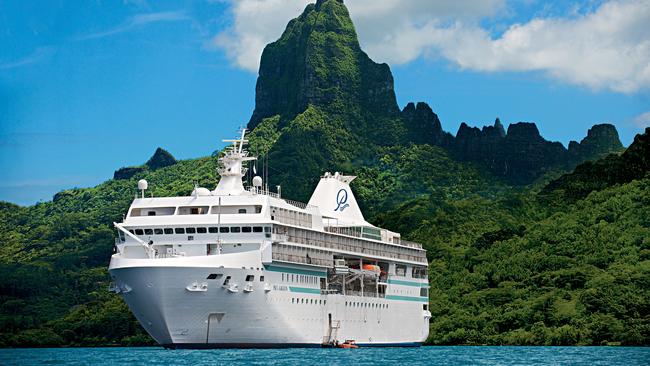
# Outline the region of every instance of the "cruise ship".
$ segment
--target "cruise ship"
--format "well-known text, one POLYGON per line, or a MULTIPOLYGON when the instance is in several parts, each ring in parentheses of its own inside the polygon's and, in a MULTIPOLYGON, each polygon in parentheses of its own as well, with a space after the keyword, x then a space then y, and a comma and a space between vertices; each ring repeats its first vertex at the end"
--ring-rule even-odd
POLYGON ((270 192, 260 177, 256 176, 247 185, 247 164, 254 159, 246 150, 246 129, 235 140, 225 140, 229 144, 219 159, 219 181, 214 190, 197 186, 188 197, 147 197, 148 184, 144 179, 138 182, 139 193, 121 223, 114 223, 118 235, 108 271, 112 279, 110 290, 120 294, 142 326, 159 344, 167 348, 328 347, 351 341, 360 346, 418 346, 427 339, 429 328, 428 276, 426 253, 420 244, 402 240, 399 233, 374 226, 365 220, 349 185, 355 177, 334 173, 324 173, 307 204, 283 198, 280 191, 270 192))

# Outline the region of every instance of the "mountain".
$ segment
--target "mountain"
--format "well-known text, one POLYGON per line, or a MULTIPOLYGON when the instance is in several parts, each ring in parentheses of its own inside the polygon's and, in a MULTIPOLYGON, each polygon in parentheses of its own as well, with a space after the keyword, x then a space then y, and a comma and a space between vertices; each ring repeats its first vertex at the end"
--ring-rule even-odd
MULTIPOLYGON (((300 16, 289 23, 281 38, 264 48, 256 90, 256 105, 249 123, 250 150, 269 173, 270 186, 281 184, 284 197, 306 201, 323 171, 340 171, 358 176, 352 187, 368 221, 402 233, 404 238, 421 242, 429 252, 431 290, 431 344, 609 344, 650 345, 650 247, 648 153, 648 131, 622 153, 616 130, 610 125, 595 125, 581 142, 572 142, 567 150, 560 143, 544 140, 534 123, 512 123, 506 130, 500 120, 481 129, 462 124, 455 136, 443 130, 439 118, 425 102, 409 103, 401 110, 397 105, 389 66, 373 62, 360 48, 347 9, 340 0, 324 0, 308 6, 300 16), (544 186, 536 180, 552 171, 558 178, 544 186), (574 165, 610 153, 596 162, 574 165)), ((26 207, 0 202, 0 346, 131 345, 152 343, 119 297, 107 291, 110 279, 106 270, 114 242, 112 222, 121 220, 136 192, 138 179, 147 179, 150 193, 156 196, 190 195, 195 182, 204 187, 215 186, 216 156, 178 161, 160 148, 145 164, 116 170, 114 178, 92 188, 74 188, 57 193, 53 200, 26 207)))
POLYGON ((409 239, 425 243, 430 261, 431 332, 429 340, 430 344, 553 345, 649 345, 650 339, 650 230, 650 128, 636 137, 633 144, 621 155, 613 154, 593 162, 584 163, 571 172, 550 183, 539 192, 534 186, 523 190, 505 191, 490 200, 477 195, 451 200, 425 195, 399 204, 379 215, 376 220, 378 224, 399 231, 409 239))
MULTIPOLYGON (((650 169, 650 127, 647 127, 644 134, 636 135, 634 141, 622 154, 612 154, 602 159, 595 161, 588 161, 577 166, 574 172, 565 175, 551 182, 545 186, 541 193, 543 195, 558 195, 565 199, 573 201, 583 198, 593 191, 598 190, 618 184, 628 183, 635 179, 642 179, 650 169)), ((589 136, 580 144, 588 148, 593 144, 598 144, 598 137, 593 137, 591 142, 585 143, 589 136)), ((590 132, 595 129, 596 125, 590 132)))
POLYGON ((265 156, 275 173, 271 178, 271 185, 283 185, 287 194, 307 200, 309 192, 302 187, 313 185, 315 178, 325 170, 347 170, 374 164, 378 148, 415 144, 432 144, 443 148, 456 159, 479 164, 510 184, 528 184, 550 171, 569 170, 579 163, 612 152, 621 152, 622 146, 613 125, 595 125, 581 143, 572 142, 570 151, 557 142, 550 142, 541 137, 535 124, 522 122, 509 125, 507 134, 498 118, 494 125, 479 129, 462 123, 455 137, 443 130, 439 118, 426 103, 408 103, 401 112, 396 101, 393 78, 388 65, 374 63, 360 47, 353 24, 342 0, 320 0, 307 6, 300 16, 290 21, 280 38, 266 46, 262 54, 256 87, 255 108, 248 125, 255 137, 259 131, 266 137, 272 136, 274 142, 264 144, 264 149, 253 152, 265 156), (295 169, 300 169, 304 174, 295 175, 295 169))
POLYGON ((165 167, 170 166, 176 163, 177 161, 172 154, 162 148, 158 147, 151 158, 142 166, 128 167, 124 167, 117 170, 114 173, 113 179, 128 179, 132 177, 137 174, 150 170, 152 171, 161 168, 165 167))

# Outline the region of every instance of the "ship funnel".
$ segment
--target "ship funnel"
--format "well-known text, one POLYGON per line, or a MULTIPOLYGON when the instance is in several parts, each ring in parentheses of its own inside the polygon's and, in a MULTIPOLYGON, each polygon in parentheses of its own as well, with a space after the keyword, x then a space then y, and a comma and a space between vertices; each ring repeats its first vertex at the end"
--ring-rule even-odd
POLYGON ((320 211, 324 218, 329 218, 334 219, 339 226, 373 226, 366 222, 349 185, 356 177, 343 175, 337 172, 334 174, 327 172, 321 178, 308 203, 311 205, 319 207, 320 211))

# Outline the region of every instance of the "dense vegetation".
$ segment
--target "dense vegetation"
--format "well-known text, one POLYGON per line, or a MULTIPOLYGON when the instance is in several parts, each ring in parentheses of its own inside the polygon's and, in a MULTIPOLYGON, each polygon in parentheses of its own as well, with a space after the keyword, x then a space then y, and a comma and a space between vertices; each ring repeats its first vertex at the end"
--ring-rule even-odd
MULTIPOLYGON (((578 166, 574 172, 565 175, 567 166, 555 164, 570 153, 581 161, 620 149, 614 126, 593 128, 581 143, 572 143, 569 149, 542 139, 533 123, 517 123, 506 134, 499 121, 481 130, 465 127, 460 139, 442 131, 437 117, 424 102, 398 111, 389 66, 372 62, 359 47, 353 25, 341 0, 320 0, 291 22, 280 39, 264 49, 256 93, 256 109, 251 119, 250 150, 268 166, 271 185, 282 184, 285 197, 306 201, 323 171, 340 171, 360 177, 352 185, 369 222, 401 232, 405 238, 424 243, 430 260, 431 344, 650 344, 650 223, 649 128, 624 152, 578 166), (523 166, 528 173, 524 176, 502 175, 504 166, 510 173, 523 166)), ((144 165, 119 169, 113 179, 93 188, 70 189, 57 193, 51 201, 25 207, 0 202, 0 346, 147 344, 151 342, 118 296, 108 293, 108 265, 115 233, 111 222, 120 221, 135 193, 138 179, 147 178, 153 196, 188 195, 196 183, 207 188, 216 185, 216 156, 178 162, 162 148, 144 165)))

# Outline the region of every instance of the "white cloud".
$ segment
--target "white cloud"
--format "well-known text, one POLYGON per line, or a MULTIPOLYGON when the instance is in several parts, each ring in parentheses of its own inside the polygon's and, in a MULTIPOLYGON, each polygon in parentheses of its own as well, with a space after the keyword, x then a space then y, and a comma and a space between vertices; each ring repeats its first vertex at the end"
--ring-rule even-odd
MULTIPOLYGON (((630 94, 650 87, 650 33, 647 29, 650 22, 650 2, 646 0, 613 0, 605 2, 586 13, 574 12, 565 17, 551 16, 536 18, 522 24, 512 24, 499 37, 493 37, 488 30, 480 26, 480 20, 497 18, 509 11, 505 0, 468 0, 446 1, 416 0, 355 0, 346 2, 356 26, 362 46, 374 60, 394 65, 407 63, 421 57, 434 58, 442 57, 463 69, 485 72, 514 71, 532 71, 541 72, 556 80, 597 90, 606 89, 630 94)), ((212 45, 223 49, 237 66, 256 72, 264 45, 278 38, 289 19, 298 15, 310 1, 302 0, 235 0, 232 7, 234 22, 231 28, 217 35, 212 41, 212 45)))
POLYGON ((294 18, 300 14, 308 3, 313 2, 306 0, 234 0, 232 6, 233 18, 233 26, 215 36, 210 42, 209 47, 214 47, 224 49, 227 55, 237 66, 250 71, 257 72, 262 52, 265 45, 277 39, 281 34, 290 19, 294 18))
POLYGON ((646 112, 639 115, 633 119, 634 124, 643 129, 643 128, 650 127, 650 110, 646 112))
POLYGON ((121 33, 139 27, 154 23, 163 22, 168 22, 188 20, 189 16, 183 11, 169 11, 165 12, 148 13, 138 14, 130 17, 123 23, 113 28, 103 31, 79 36, 74 39, 80 41, 101 38, 121 33))

